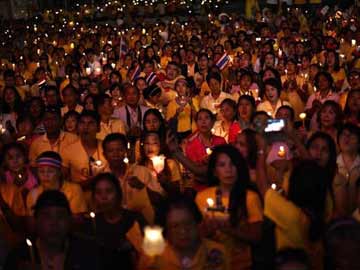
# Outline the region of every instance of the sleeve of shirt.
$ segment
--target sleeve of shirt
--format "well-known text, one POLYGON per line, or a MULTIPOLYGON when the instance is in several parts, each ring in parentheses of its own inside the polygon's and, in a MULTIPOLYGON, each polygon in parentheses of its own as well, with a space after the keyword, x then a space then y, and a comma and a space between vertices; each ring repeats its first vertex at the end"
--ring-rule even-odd
POLYGON ((246 201, 248 216, 248 221, 249 223, 253 223, 258 222, 263 220, 263 208, 259 196, 256 192, 250 191, 248 191, 246 195, 246 201))
POLYGON ((282 196, 275 190, 269 189, 265 195, 265 205, 264 214, 273 221, 276 225, 284 230, 291 230, 296 227, 301 226, 301 222, 299 222, 300 216, 302 214, 301 209, 297 207, 291 202, 282 196))
POLYGON ((168 165, 171 172, 171 181, 173 182, 180 181, 181 179, 180 169, 179 164, 174 160, 170 159, 168 160, 167 161, 168 165))
POLYGON ((70 185, 72 186, 71 191, 71 198, 69 201, 71 210, 73 214, 75 214, 84 213, 88 211, 88 208, 86 202, 85 196, 80 186, 74 183, 74 184, 70 185))
POLYGON ((116 131, 122 134, 126 135, 126 129, 125 125, 123 121, 119 119, 118 130, 116 131))
POLYGON ((32 142, 30 146, 29 153, 29 157, 30 165, 33 166, 35 165, 35 161, 37 156, 36 145, 37 144, 35 144, 37 140, 36 140, 32 142))
POLYGON ((171 101, 168 105, 166 111, 166 119, 167 121, 173 117, 175 116, 176 112, 176 107, 175 102, 173 102, 171 101))

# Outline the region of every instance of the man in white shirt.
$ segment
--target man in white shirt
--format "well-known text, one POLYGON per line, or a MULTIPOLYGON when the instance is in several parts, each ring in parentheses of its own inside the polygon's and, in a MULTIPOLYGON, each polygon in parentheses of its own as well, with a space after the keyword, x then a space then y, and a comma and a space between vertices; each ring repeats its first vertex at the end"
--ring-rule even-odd
POLYGON ((221 75, 216 72, 212 72, 214 73, 209 73, 209 74, 206 79, 208 84, 211 91, 211 93, 203 98, 201 101, 200 106, 201 108, 205 108, 211 111, 215 114, 218 114, 220 111, 220 105, 223 100, 227 98, 233 99, 232 95, 229 94, 222 91, 221 90, 221 75))

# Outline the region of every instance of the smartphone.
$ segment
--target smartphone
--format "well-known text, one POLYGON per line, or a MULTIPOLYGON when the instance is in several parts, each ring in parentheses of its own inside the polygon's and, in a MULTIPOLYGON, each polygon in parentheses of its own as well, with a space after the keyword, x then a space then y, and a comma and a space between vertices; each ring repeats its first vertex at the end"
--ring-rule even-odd
POLYGON ((278 132, 282 130, 285 126, 285 120, 283 119, 268 119, 267 122, 267 126, 265 128, 265 133, 274 132, 278 132))

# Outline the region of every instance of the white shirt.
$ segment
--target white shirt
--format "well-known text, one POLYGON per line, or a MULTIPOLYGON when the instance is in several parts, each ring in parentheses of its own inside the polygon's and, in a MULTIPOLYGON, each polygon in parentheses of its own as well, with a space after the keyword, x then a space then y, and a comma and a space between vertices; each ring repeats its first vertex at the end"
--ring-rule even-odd
POLYGON ((206 96, 201 100, 200 104, 200 108, 204 108, 209 110, 215 114, 219 114, 220 110, 220 105, 223 100, 227 98, 232 99, 234 98, 229 94, 222 91, 217 99, 214 99, 212 95, 213 94, 210 94, 206 96))
POLYGON ((138 126, 139 127, 143 128, 142 122, 143 122, 145 112, 150 108, 147 107, 142 105, 138 105, 137 109, 133 110, 130 106, 126 105, 123 106, 115 109, 113 115, 114 118, 118 118, 124 122, 127 130, 128 130, 132 127, 138 126), (140 117, 138 114, 140 109, 141 113, 140 117), (128 114, 127 112, 129 112, 129 116, 128 114), (128 123, 129 121, 130 119, 130 123, 128 123))
POLYGON ((285 101, 283 101, 279 99, 277 102, 275 109, 274 110, 270 102, 267 100, 264 101, 257 105, 257 111, 264 111, 270 116, 273 118, 275 118, 276 113, 278 109, 282 106, 286 105, 291 107, 291 105, 289 102, 285 101))

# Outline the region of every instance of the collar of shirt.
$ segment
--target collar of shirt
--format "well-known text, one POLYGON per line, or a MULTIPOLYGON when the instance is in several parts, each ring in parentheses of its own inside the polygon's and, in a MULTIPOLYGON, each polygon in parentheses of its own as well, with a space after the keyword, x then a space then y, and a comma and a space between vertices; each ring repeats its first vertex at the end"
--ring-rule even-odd
MULTIPOLYGON (((55 143, 56 145, 59 141, 63 141, 65 137, 65 132, 61 131, 60 132, 59 136, 55 143)), ((48 143, 50 144, 49 140, 48 139, 47 134, 45 133, 42 138, 43 141, 48 143)))
MULTIPOLYGON (((339 169, 348 171, 347 170, 343 157, 342 153, 341 155, 340 153, 337 158, 337 164, 339 168, 339 169)), ((356 168, 360 167, 360 155, 357 155, 356 158, 352 164, 350 170, 347 172, 349 173, 356 168)))

